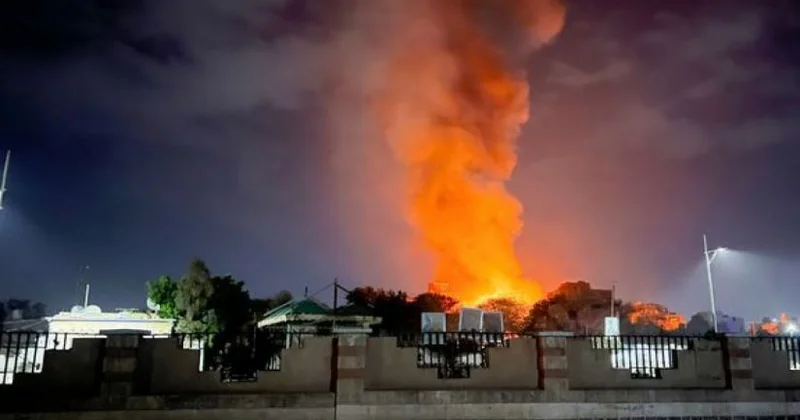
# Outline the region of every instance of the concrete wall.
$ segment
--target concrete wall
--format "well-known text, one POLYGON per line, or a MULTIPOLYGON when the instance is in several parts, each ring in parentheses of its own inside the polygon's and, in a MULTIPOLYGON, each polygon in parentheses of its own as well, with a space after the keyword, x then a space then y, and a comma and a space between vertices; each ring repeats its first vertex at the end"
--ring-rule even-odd
POLYGON ((38 393, 45 392, 79 396, 84 395, 92 395, 98 392, 101 382, 99 372, 101 366, 104 343, 104 339, 87 339, 76 341, 70 350, 46 350, 44 355, 41 374, 21 373, 15 375, 13 387, 0 387, 0 391, 10 391, 18 393, 38 393))
MULTIPOLYGON (((387 352, 386 356, 399 354, 385 345, 385 339, 365 339, 339 340, 339 365, 345 363, 341 354, 347 354, 347 368, 346 379, 340 378, 336 385, 347 388, 346 394, 339 392, 336 414, 340 419, 416 419, 561 419, 722 417, 797 416, 800 412, 800 394, 792 390, 761 391, 754 389, 749 354, 749 339, 720 341, 719 347, 712 345, 695 347, 694 351, 718 353, 725 366, 726 387, 703 388, 701 383, 693 389, 653 388, 643 386, 637 389, 619 388, 620 383, 611 382, 601 389, 576 389, 571 383, 577 369, 570 365, 570 347, 586 352, 575 359, 583 363, 595 352, 602 354, 606 350, 587 348, 581 340, 564 335, 538 337, 537 349, 539 385, 528 389, 510 389, 499 386, 481 389, 460 388, 444 383, 466 381, 462 379, 438 380, 443 385, 437 390, 406 389, 400 390, 377 390, 370 387, 371 378, 375 376, 373 369, 383 369, 387 363, 402 369, 398 361, 384 361, 377 349, 387 352)), ((611 366, 607 354, 597 359, 597 365, 611 366)), ((489 369, 494 369, 496 355, 501 353, 493 353, 489 369)), ((586 376, 598 375, 598 371, 587 371, 586 376)), ((695 365, 695 371, 703 372, 704 367, 695 365)))
POLYGON ((418 351, 417 347, 403 348, 397 346, 397 339, 393 337, 371 338, 366 342, 366 364, 368 368, 365 383, 366 390, 410 390, 485 389, 499 388, 504 389, 534 389, 538 387, 539 376, 538 371, 537 339, 530 337, 512 340, 509 347, 496 347, 487 349, 489 368, 472 368, 470 377, 457 380, 443 380, 438 378, 436 368, 417 368, 418 351))
POLYGON ((790 364, 800 365, 800 353, 797 346, 791 346, 797 343, 797 338, 780 339, 768 338, 757 338, 750 344, 750 352, 753 368, 753 379, 755 388, 764 389, 800 388, 800 370, 790 370, 790 364), (794 347, 795 353, 791 352, 787 347, 794 347))
POLYGON ((632 379, 629 370, 612 368, 608 349, 595 348, 584 339, 562 334, 514 339, 505 347, 488 349, 488 367, 473 369, 469 378, 439 379, 434 368, 418 368, 416 348, 398 348, 395 338, 370 338, 355 335, 307 339, 301 348, 285 350, 280 372, 262 372, 255 383, 222 384, 217 374, 197 372, 197 352, 180 349, 173 339, 144 339, 133 336, 110 337, 105 340, 77 340, 71 351, 47 354, 42 374, 24 375, 12 386, 0 387, 0 419, 203 419, 230 418, 430 420, 437 419, 560 419, 682 417, 800 417, 800 390, 776 385, 776 378, 792 378, 786 354, 747 338, 710 341, 696 339, 691 348, 679 351, 676 367, 664 371, 660 379, 632 379), (774 370, 761 374, 761 365, 774 370), (762 382, 772 376, 773 382, 762 382))
POLYGON ((593 343, 583 339, 571 339, 566 350, 569 367, 570 388, 575 389, 692 389, 700 388, 711 389, 722 389, 727 388, 725 359, 722 342, 696 338, 689 338, 689 349, 656 350, 653 358, 657 358, 671 366, 659 369, 660 377, 656 379, 642 378, 632 378, 631 369, 613 368, 611 362, 613 355, 621 358, 626 356, 634 358, 633 363, 637 363, 636 354, 630 356, 622 350, 599 348, 593 348, 593 343))
POLYGON ((282 350, 282 361, 280 371, 258 372, 257 382, 222 383, 219 372, 198 372, 200 352, 181 348, 177 340, 169 339, 160 339, 144 340, 139 347, 139 360, 149 365, 145 370, 149 375, 141 378, 145 385, 138 389, 150 394, 185 394, 216 393, 220 394, 241 393, 300 392, 329 392, 331 379, 331 359, 332 343, 331 338, 311 337, 305 339, 302 347, 282 350))

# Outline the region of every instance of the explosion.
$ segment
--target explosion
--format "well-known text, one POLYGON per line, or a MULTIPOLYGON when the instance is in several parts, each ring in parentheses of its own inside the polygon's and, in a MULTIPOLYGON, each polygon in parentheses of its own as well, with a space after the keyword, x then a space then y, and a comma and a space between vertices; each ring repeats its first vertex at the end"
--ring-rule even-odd
POLYGON ((371 103, 395 156, 406 170, 408 218, 425 247, 436 259, 430 291, 448 294, 466 305, 475 305, 491 298, 511 298, 529 303, 540 299, 543 293, 539 284, 524 277, 513 245, 522 228, 522 204, 505 188, 517 164, 516 141, 522 125, 527 121, 529 108, 528 87, 524 73, 514 64, 524 58, 521 46, 537 46, 549 41, 560 31, 564 21, 564 7, 555 0, 412 0, 404 3, 404 30, 396 38, 385 68, 386 85, 371 103))

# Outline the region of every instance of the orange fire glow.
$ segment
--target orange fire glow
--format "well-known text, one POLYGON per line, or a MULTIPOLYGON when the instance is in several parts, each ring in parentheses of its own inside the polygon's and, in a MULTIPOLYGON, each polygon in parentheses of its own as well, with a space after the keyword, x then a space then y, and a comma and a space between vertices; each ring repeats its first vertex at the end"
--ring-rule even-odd
POLYGON ((628 316, 629 321, 634 324, 645 324, 654 325, 666 331, 675 331, 686 325, 686 319, 682 315, 668 311, 666 307, 657 304, 640 302, 632 302, 630 305, 631 312, 628 316))
POLYGON ((388 65, 389 88, 376 101, 376 108, 395 156, 407 170, 408 218, 419 234, 420 241, 436 260, 430 290, 448 294, 466 305, 475 305, 488 299, 505 297, 533 303, 544 295, 538 282, 525 278, 513 245, 522 227, 522 204, 505 187, 517 164, 516 141, 520 128, 528 120, 529 88, 524 76, 516 72, 492 28, 536 38, 536 44, 546 43, 560 31, 564 21, 564 7, 554 0, 480 2, 473 0, 431 0, 406 3, 414 8, 408 38, 400 40, 392 61, 388 65), (481 23, 487 14, 503 22, 481 23))

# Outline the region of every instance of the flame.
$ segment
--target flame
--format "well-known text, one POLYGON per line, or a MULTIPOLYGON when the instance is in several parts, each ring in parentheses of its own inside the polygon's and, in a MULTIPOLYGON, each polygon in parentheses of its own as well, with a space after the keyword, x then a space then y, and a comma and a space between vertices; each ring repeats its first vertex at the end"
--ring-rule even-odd
POLYGON ((631 311, 628 315, 629 321, 634 324, 648 324, 657 326, 663 330, 668 331, 676 331, 686 325, 686 321, 685 317, 679 314, 671 312, 662 305, 652 303, 638 302, 631 302, 630 307, 631 311))
POLYGON ((431 0, 404 3, 413 9, 406 37, 397 40, 398 47, 387 65, 388 88, 376 99, 375 106, 395 156, 406 170, 408 218, 424 246, 436 259, 430 291, 448 294, 466 305, 474 305, 489 299, 507 297, 532 303, 543 296, 541 285, 523 276, 514 243, 522 228, 522 204, 505 187, 517 163, 516 142, 521 126, 527 121, 529 108, 528 85, 523 75, 514 71, 492 28, 503 28, 505 34, 513 28, 540 44, 553 38, 563 26, 564 10, 560 3, 550 0, 520 1, 431 0), (495 19, 508 21, 480 25, 488 5, 495 19))

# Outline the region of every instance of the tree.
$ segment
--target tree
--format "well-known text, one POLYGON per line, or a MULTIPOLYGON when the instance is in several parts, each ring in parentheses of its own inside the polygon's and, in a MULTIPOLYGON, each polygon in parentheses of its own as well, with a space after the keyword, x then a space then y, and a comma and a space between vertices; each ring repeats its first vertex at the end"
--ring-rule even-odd
POLYGON ((381 332, 398 333, 419 331, 421 322, 419 307, 415 305, 405 292, 377 289, 370 287, 352 289, 346 298, 349 304, 371 308, 376 316, 382 317, 382 321, 378 328, 381 332))
POLYGON ((40 319, 46 317, 46 304, 39 302, 33 302, 27 299, 10 299, 4 303, 0 303, 0 307, 4 307, 5 315, 7 319, 18 314, 23 319, 40 319))
POLYGON ((486 301, 478 307, 486 312, 498 312, 502 313, 505 332, 510 332, 517 333, 522 331, 525 325, 526 316, 529 311, 528 307, 520 302, 510 298, 497 298, 486 301))
POLYGON ((190 264, 188 273, 178 284, 175 300, 175 305, 180 315, 175 329, 180 332, 210 334, 220 332, 220 324, 215 311, 210 304, 214 290, 209 269, 203 261, 195 259, 190 264))
POLYGON ((346 299, 349 304, 365 307, 373 307, 380 298, 380 296, 387 293, 381 289, 377 289, 367 286, 369 287, 358 287, 352 290, 347 294, 346 299))
POLYGON ((523 330, 527 333, 545 331, 572 331, 576 314, 570 311, 558 302, 549 299, 545 299, 536 303, 525 318, 523 330))
POLYGON ((711 315, 710 312, 698 312, 692 316, 687 324, 685 329, 687 334, 694 336, 700 336, 708 334, 709 332, 713 332, 713 322, 708 322, 711 315))
POLYGON ((155 281, 147 284, 149 298, 158 305, 158 315, 165 318, 176 319, 176 332, 196 334, 239 333, 254 320, 249 293, 242 282, 230 276, 212 276, 206 264, 201 260, 195 259, 190 264, 187 275, 177 282, 164 275, 155 281))
POLYGON ((40 302, 37 302, 31 305, 30 317, 32 319, 39 319, 43 318, 47 316, 47 312, 46 305, 40 302))
POLYGON ((217 331, 227 333, 236 334, 242 332, 255 321, 253 314, 250 309, 251 300, 249 294, 243 282, 237 280, 228 274, 227 276, 215 276, 210 278, 212 288, 212 292, 208 301, 208 310, 213 311, 217 324, 217 331))
MULTIPOLYGON (((523 330, 527 332, 546 331, 569 331, 580 334, 587 333, 602 333, 604 326, 604 318, 610 315, 610 311, 612 295, 610 290, 593 289, 588 282, 579 281, 563 283, 559 288, 544 299, 536 303, 525 318, 523 330)), ((614 301, 615 308, 619 307, 622 302, 614 301)))
POLYGON ((27 311, 31 304, 30 300, 16 299, 11 298, 6 303, 6 307, 8 308, 9 312, 17 310, 24 312, 27 311))
POLYGON ((268 312, 275 308, 293 300, 293 295, 289 292, 284 290, 270 297, 262 299, 255 298, 251 300, 250 304, 251 310, 256 318, 256 319, 260 319, 268 312))
POLYGON ((349 304, 372 309, 374 315, 382 318, 382 323, 376 328, 382 333, 412 333, 421 331, 421 314, 425 312, 441 312, 448 313, 458 306, 459 302, 454 298, 444 295, 432 293, 424 293, 411 298, 403 291, 386 290, 369 287, 362 287, 354 289, 348 293, 347 300, 349 304))
POLYGON ((156 281, 147 283, 148 297, 151 301, 157 305, 156 313, 159 317, 167 319, 178 319, 179 313, 176 304, 176 300, 178 284, 172 280, 169 276, 161 276, 156 281))
MULTIPOLYGON (((604 318, 610 315, 610 310, 612 295, 610 290, 592 289, 588 282, 566 282, 543 300, 536 303, 526 318, 524 330, 528 332, 539 331, 568 331, 580 334, 602 334, 604 330, 604 318)), ((658 304, 645 302, 632 302, 623 304, 620 300, 614 300, 615 311, 620 317, 620 333, 625 334, 633 334, 646 335, 680 332, 685 324, 683 317, 658 304)))
POLYGON ((448 313, 458 306, 459 302, 453 298, 445 295, 433 293, 424 293, 419 295, 418 295, 413 299, 412 303, 420 313, 427 312, 439 312, 448 313))

